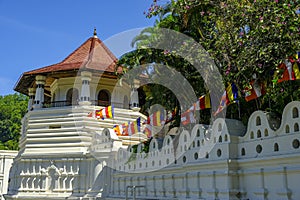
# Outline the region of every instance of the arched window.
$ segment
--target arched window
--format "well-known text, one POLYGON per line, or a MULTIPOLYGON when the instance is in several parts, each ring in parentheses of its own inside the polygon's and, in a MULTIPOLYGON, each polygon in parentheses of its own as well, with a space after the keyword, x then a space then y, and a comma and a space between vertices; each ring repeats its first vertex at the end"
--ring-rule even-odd
POLYGON ((222 136, 219 136, 219 138, 218 142, 221 143, 222 143, 222 136))
POLYGON ((225 134, 225 142, 229 141, 228 140, 228 136, 229 135, 225 134))
POLYGON ((278 143, 275 143, 274 146, 274 150, 275 152, 279 151, 279 147, 278 143))
POLYGON ((298 108, 294 107, 296 108, 293 108, 292 114, 293 118, 298 118, 299 117, 299 113, 298 108))
POLYGON ((197 135, 195 136, 200 137, 200 131, 201 130, 197 129, 197 135))
POLYGON ((209 158, 209 153, 207 151, 206 154, 205 158, 209 159, 207 158, 209 158))
POLYGON ((257 138, 261 138, 261 131, 259 129, 257 132, 257 138))
POLYGON ((286 125, 286 131, 284 132, 289 133, 290 133, 290 130, 289 125, 286 125))
POLYGON ((261 118, 258 116, 257 115, 256 122, 256 126, 262 125, 261 124, 261 118))
POLYGON ((106 90, 101 90, 100 92, 99 90, 98 97, 98 106, 109 106, 110 104, 110 93, 106 90))
POLYGON ((265 137, 268 137, 268 131, 269 130, 265 129, 264 134, 265 137))
POLYGON ((250 139, 254 139, 254 133, 252 131, 250 134, 250 139))
POLYGON ((217 155, 219 158, 222 154, 222 153, 221 149, 218 149, 217 151, 217 155))
POLYGON ((77 89, 75 88, 71 88, 67 91, 66 98, 66 105, 78 105, 79 93, 77 89))
POLYGON ((298 123, 295 123, 294 126, 294 132, 298 132, 299 131, 299 127, 298 123))
POLYGON ((127 96, 125 94, 123 102, 123 107, 124 109, 128 109, 129 107, 129 101, 127 96))
POLYGON ((245 148, 242 148, 241 151, 241 155, 244 156, 245 154, 245 148))

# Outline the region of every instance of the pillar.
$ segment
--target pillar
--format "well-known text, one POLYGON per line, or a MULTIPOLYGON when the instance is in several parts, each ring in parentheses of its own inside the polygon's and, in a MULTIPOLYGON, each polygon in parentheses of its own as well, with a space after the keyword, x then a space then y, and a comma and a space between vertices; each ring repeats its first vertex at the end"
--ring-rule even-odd
POLYGON ((136 80, 135 80, 131 91, 130 100, 130 108, 135 111, 139 111, 140 107, 139 109, 139 98, 137 89, 139 86, 139 82, 136 80))
POLYGON ((46 77, 41 75, 37 75, 36 78, 36 90, 34 104, 34 108, 42 108, 44 103, 44 89, 45 81, 46 77))
POLYGON ((29 88, 28 91, 29 96, 28 107, 28 111, 32 110, 32 109, 34 102, 36 89, 34 88, 29 88))
POLYGON ((81 73, 81 77, 82 85, 81 90, 80 103, 78 104, 83 105, 89 105, 91 104, 90 99, 90 83, 92 75, 92 73, 87 71, 82 71, 81 73))

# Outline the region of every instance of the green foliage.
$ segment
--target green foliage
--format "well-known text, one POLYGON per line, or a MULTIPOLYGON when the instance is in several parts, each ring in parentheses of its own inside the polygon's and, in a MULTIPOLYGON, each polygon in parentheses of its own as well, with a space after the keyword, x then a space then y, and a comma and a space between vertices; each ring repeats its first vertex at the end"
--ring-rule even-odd
MULTIPOLYGON (((179 0, 173 0, 163 5, 159 5, 160 1, 154 0, 146 16, 149 18, 154 16, 159 17, 154 27, 171 29, 186 34, 201 44, 219 66, 219 70, 223 77, 224 85, 234 82, 237 86, 242 95, 239 100, 240 104, 233 104, 228 107, 227 117, 238 118, 246 122, 251 113, 255 110, 260 109, 280 114, 287 103, 293 100, 300 100, 299 80, 295 81, 287 81, 279 84, 277 81, 282 75, 282 71, 277 68, 278 64, 282 63, 289 57, 294 55, 299 50, 300 42, 300 18, 299 1, 257 0, 179 0), (266 87, 266 94, 258 99, 247 102, 244 99, 244 89, 247 88, 254 77, 260 82, 264 83, 266 87)), ((146 63, 153 62, 163 63, 173 67, 185 75, 192 84, 194 88, 204 88, 202 83, 196 82, 202 79, 197 75, 193 76, 193 80, 189 76, 191 65, 184 60, 162 52, 154 53, 148 49, 142 51, 138 50, 138 54, 132 53, 139 56, 133 59, 125 56, 122 61, 126 63, 126 59, 130 60, 130 65, 144 57, 143 54, 149 56, 145 60, 146 63)), ((132 42, 138 47, 146 47, 157 39, 161 39, 148 28, 132 42)), ((155 88, 151 98, 155 99, 154 95, 157 95, 157 91, 165 90, 155 88)), ((205 93, 205 89, 197 90, 197 95, 205 93)))
POLYGON ((15 94, 3 96, 0 96, 0 149, 15 150, 19 149, 18 148, 18 142, 20 134, 21 128, 21 120, 22 118, 25 114, 27 110, 27 103, 28 99, 25 95, 15 93, 15 94))
MULTIPOLYGON (((204 86, 204 82, 199 72, 188 62, 179 56, 173 54, 167 50, 163 50, 151 48, 147 48, 149 44, 157 43, 157 41, 164 41, 164 36, 160 35, 151 29, 146 29, 133 40, 133 46, 136 45, 139 47, 134 51, 130 52, 121 57, 117 65, 122 67, 125 74, 127 71, 138 67, 145 66, 144 64, 147 63, 147 70, 144 71, 145 75, 154 82, 155 77, 160 76, 166 74, 158 70, 159 66, 164 66, 172 68, 184 76, 195 92, 196 95, 199 96, 206 93, 206 89, 204 86)), ((174 94, 166 85, 164 86, 157 84, 149 84, 142 87, 142 89, 145 95, 145 103, 139 103, 142 107, 141 112, 144 112, 146 114, 151 105, 157 104, 161 105, 169 111, 173 111, 177 107, 176 123, 178 124, 180 117, 179 115, 181 107, 187 109, 192 105, 180 105, 176 99, 176 95, 177 97, 181 95, 181 99, 186 98, 184 94, 174 94)), ((169 39, 165 39, 170 45, 174 44, 176 42, 176 38, 173 42, 169 39)), ((172 84, 177 84, 173 82, 172 84)))

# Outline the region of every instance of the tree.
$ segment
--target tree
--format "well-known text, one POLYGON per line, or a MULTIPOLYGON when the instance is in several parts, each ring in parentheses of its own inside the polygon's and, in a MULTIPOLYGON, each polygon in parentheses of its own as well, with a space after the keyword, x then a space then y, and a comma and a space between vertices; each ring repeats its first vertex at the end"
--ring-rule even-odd
POLYGON ((25 114, 27 110, 27 103, 28 99, 25 95, 15 93, 15 94, 3 96, 0 96, 0 149, 18 150, 18 142, 20 134, 21 128, 21 120, 22 118, 25 114))
MULTIPOLYGON (((287 103, 292 100, 296 100, 300 98, 299 80, 279 83, 277 81, 282 75, 283 70, 279 69, 278 66, 291 56, 295 59, 294 54, 299 51, 300 41, 300 30, 299 1, 257 0, 182 0, 172 1, 163 5, 159 5, 159 0, 154 0, 146 17, 158 16, 158 20, 154 27, 174 29, 191 37, 201 44, 216 62, 223 77, 224 85, 234 82, 238 87, 242 95, 240 99, 241 109, 241 118, 246 122, 250 114, 256 109, 261 109, 274 112, 280 114, 287 103), (258 99, 247 102, 244 99, 245 93, 245 88, 252 88, 250 83, 253 79, 265 85, 267 94, 258 99)), ((231 116, 235 118, 239 117, 236 104, 232 104, 228 109, 227 116, 231 116)), ((137 44, 146 46, 151 40, 142 33, 138 38, 140 40, 137 44)), ((184 59, 177 62, 177 66, 185 65, 184 59)), ((168 59, 160 56, 163 59, 168 59)))

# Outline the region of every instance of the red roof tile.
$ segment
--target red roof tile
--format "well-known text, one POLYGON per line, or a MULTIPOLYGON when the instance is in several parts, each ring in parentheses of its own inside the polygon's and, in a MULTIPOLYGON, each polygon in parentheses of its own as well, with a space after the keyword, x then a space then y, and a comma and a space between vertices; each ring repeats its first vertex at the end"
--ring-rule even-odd
POLYGON ((63 71, 67 71, 79 69, 89 69, 110 72, 114 72, 117 59, 101 40, 94 36, 90 38, 61 62, 56 64, 30 71, 24 73, 24 75, 32 75, 36 74, 54 72, 63 71))

